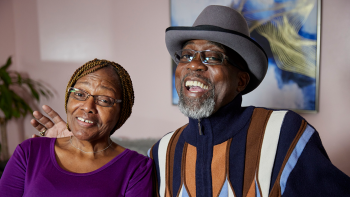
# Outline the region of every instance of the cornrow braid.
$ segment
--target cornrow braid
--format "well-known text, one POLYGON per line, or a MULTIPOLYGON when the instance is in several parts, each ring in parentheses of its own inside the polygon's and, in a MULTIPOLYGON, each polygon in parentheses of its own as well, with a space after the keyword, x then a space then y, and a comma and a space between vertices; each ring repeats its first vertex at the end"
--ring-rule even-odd
MULTIPOLYGON (((94 59, 94 60, 88 62, 83 65, 76 70, 70 79, 67 86, 65 96, 65 109, 67 114, 67 105, 69 97, 68 89, 74 86, 79 79, 102 68, 109 66, 112 66, 117 73, 120 79, 121 83, 122 95, 121 112, 118 122, 110 133, 111 136, 115 131, 121 127, 130 116, 132 112, 132 108, 134 103, 134 92, 132 82, 129 74, 123 67, 116 63, 111 61, 105 60, 94 59)), ((70 130, 69 126, 67 120, 67 126, 68 130, 70 130)))

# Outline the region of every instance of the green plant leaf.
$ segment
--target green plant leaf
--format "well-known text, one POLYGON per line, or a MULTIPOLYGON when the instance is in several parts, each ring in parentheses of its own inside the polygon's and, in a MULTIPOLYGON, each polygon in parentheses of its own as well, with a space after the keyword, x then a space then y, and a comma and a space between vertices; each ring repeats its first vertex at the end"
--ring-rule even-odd
POLYGON ((7 63, 6 61, 5 65, 3 65, 0 69, 6 70, 12 63, 12 59, 11 56, 7 59, 7 63))
POLYGON ((27 84, 31 91, 31 93, 38 102, 40 100, 38 92, 36 91, 33 85, 31 80, 30 79, 26 79, 25 82, 27 84))
POLYGON ((10 89, 10 85, 17 86, 21 88, 25 88, 26 87, 22 84, 26 84, 30 91, 31 95, 35 100, 39 101, 41 95, 46 96, 44 97, 48 98, 53 95, 49 89, 44 86, 44 85, 29 78, 23 78, 18 72, 14 71, 6 71, 12 63, 11 57, 9 57, 5 65, 0 67, 0 110, 3 111, 6 121, 14 117, 18 118, 19 117, 24 116, 29 112, 33 112, 33 111, 26 101, 18 95, 12 90, 10 89))
POLYGON ((18 107, 18 103, 16 102, 14 102, 15 107, 12 109, 12 113, 15 118, 19 118, 21 115, 20 108, 18 107))
POLYGON ((45 94, 45 91, 41 89, 39 90, 42 95, 47 99, 49 98, 49 96, 46 92, 45 94))
POLYGON ((22 79, 21 75, 17 72, 16 71, 17 77, 17 83, 20 85, 22 85, 22 79))
POLYGON ((17 103, 15 105, 18 109, 17 111, 24 117, 28 112, 32 112, 32 110, 28 104, 18 95, 14 93, 13 97, 15 101, 13 102, 17 103))
POLYGON ((0 69, 0 77, 6 86, 10 86, 8 85, 12 84, 12 82, 11 77, 10 77, 8 72, 6 70, 0 69))
POLYGON ((4 85, 0 85, 1 99, 0 107, 3 112, 4 112, 5 116, 6 119, 10 119, 12 116, 12 112, 11 108, 12 104, 12 95, 11 90, 9 90, 7 86, 3 84, 4 85))
POLYGON ((21 108, 20 105, 18 101, 18 95, 13 92, 12 98, 13 96, 13 102, 14 108, 12 108, 12 112, 14 117, 17 118, 19 118, 21 115, 21 110, 20 112, 21 108))

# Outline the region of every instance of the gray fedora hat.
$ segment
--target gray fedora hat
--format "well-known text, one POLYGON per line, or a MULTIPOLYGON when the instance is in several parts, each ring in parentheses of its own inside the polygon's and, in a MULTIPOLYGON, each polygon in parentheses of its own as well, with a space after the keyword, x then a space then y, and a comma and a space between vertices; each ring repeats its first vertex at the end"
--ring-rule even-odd
POLYGON ((248 26, 242 15, 233 9, 228 7, 215 5, 211 5, 206 7, 197 18, 192 27, 183 27, 179 26, 167 28, 165 39, 167 48, 174 61, 175 50, 181 50, 184 43, 189 40, 199 39, 216 42, 224 45, 236 51, 246 62, 249 70, 250 78, 250 82, 242 94, 247 94, 256 88, 262 81, 266 74, 268 66, 268 60, 265 52, 260 45, 250 38, 248 26))

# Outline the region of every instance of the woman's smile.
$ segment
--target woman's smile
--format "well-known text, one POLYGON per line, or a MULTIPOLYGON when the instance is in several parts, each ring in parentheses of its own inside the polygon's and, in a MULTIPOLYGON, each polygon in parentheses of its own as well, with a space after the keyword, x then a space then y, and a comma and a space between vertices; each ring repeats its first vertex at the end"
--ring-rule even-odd
POLYGON ((76 118, 79 125, 83 127, 91 127, 95 125, 96 125, 95 121, 89 120, 90 119, 85 119, 81 117, 78 117, 76 118))

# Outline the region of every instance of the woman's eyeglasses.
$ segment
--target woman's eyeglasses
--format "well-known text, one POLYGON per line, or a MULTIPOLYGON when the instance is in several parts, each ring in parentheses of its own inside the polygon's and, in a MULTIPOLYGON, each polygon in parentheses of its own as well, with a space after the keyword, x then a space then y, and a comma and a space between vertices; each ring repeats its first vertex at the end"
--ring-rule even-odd
POLYGON ((90 96, 92 96, 93 97, 96 104, 105 107, 110 107, 114 105, 114 103, 121 103, 122 101, 123 100, 115 99, 111 98, 111 97, 99 95, 92 95, 88 93, 83 90, 77 88, 71 87, 68 89, 69 97, 73 98, 77 100, 84 101, 90 96))

